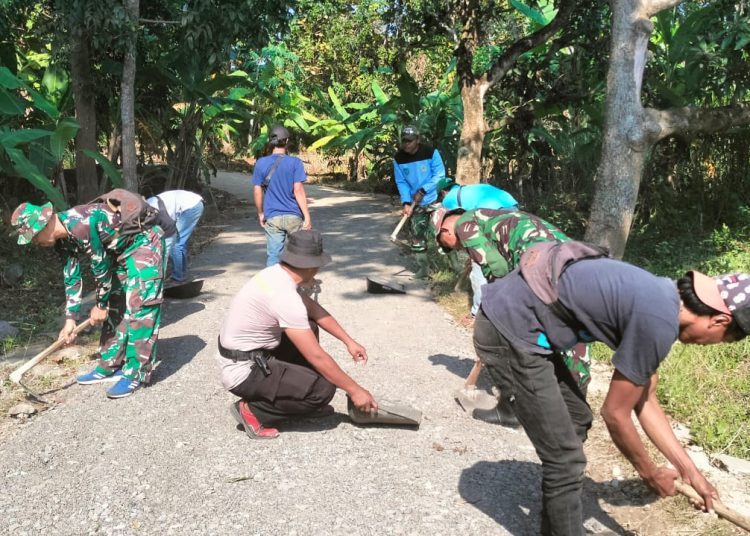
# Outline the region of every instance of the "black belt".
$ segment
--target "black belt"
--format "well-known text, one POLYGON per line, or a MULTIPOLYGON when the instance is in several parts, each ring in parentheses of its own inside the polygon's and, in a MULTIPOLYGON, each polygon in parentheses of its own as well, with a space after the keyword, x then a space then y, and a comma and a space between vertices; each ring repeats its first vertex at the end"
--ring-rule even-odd
POLYGON ((265 350, 255 350, 249 351, 231 350, 224 347, 221 345, 220 338, 217 340, 219 352, 222 357, 236 361, 246 361, 253 360, 260 357, 267 357, 270 353, 265 350))

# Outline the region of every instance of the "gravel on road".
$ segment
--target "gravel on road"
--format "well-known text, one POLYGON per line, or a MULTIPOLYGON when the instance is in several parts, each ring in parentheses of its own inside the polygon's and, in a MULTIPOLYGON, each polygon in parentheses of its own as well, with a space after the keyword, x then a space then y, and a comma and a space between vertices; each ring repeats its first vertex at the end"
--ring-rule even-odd
MULTIPOLYGON (((540 465, 525 434, 472 420, 452 398, 473 365, 472 339, 435 304, 423 284, 410 278, 405 259, 387 238, 397 221, 386 197, 345 192, 308 185, 313 225, 324 234, 324 247, 335 259, 317 275, 322 282, 319 300, 368 351, 369 364, 355 365, 340 342, 323 333, 322 344, 349 374, 378 398, 410 404, 424 413, 419 430, 388 427, 359 427, 348 420, 345 395, 339 391, 333 401, 334 416, 280 426, 281 437, 270 441, 251 441, 236 425, 228 409, 234 397, 220 386, 214 360, 217 335, 230 300, 245 282, 265 264, 265 241, 253 208, 227 229, 198 257, 192 260, 191 272, 207 278, 201 296, 189 301, 167 300, 158 349, 159 363, 152 385, 123 400, 107 400, 102 385, 72 386, 67 402, 24 423, 0 448, 0 534, 26 535, 139 534, 283 535, 332 534, 536 534, 540 504, 540 465), (388 276, 406 284, 407 295, 366 294, 366 275, 388 276)), ((238 173, 222 173, 211 185, 247 198, 248 176, 238 173)), ((588 516, 615 530, 618 526, 602 510, 589 508, 588 516)))

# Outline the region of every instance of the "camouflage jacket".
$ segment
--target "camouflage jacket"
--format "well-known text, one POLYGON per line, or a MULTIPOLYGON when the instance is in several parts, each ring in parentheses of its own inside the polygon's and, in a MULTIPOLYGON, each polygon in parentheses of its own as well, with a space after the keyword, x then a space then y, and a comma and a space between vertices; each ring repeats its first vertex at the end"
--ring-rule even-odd
POLYGON ((517 210, 502 210, 478 209, 465 212, 456 223, 456 236, 473 261, 480 265, 483 273, 488 280, 504 277, 516 267, 523 252, 531 246, 539 242, 571 240, 561 230, 537 216, 517 210))
POLYGON ((62 255, 65 262, 63 271, 66 297, 66 318, 77 318, 80 312, 82 295, 82 282, 80 266, 80 257, 83 253, 89 257, 92 272, 97 286, 96 295, 96 305, 103 308, 107 306, 112 285, 113 267, 113 260, 126 250, 133 241, 133 236, 119 236, 118 231, 120 215, 112 211, 104 204, 79 205, 57 215, 69 234, 68 238, 58 241, 58 250, 62 255))

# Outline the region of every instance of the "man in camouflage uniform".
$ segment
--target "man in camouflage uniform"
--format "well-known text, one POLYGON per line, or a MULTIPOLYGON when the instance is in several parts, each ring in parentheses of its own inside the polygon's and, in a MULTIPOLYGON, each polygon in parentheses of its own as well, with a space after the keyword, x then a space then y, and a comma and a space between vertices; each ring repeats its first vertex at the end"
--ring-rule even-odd
POLYGON ((18 232, 18 244, 32 243, 45 247, 55 246, 65 259, 64 276, 66 299, 66 320, 58 338, 70 343, 75 338, 72 334, 81 311, 82 283, 79 256, 86 255, 89 259, 92 272, 97 286, 95 304, 90 313, 90 319, 93 325, 104 323, 100 340, 100 360, 92 371, 77 378, 77 382, 84 385, 108 381, 117 381, 107 392, 109 398, 121 398, 129 395, 149 381, 154 361, 159 328, 165 263, 165 246, 161 227, 154 226, 136 234, 124 235, 120 233, 120 213, 112 210, 107 204, 97 203, 77 206, 56 214, 50 203, 39 206, 23 202, 13 213, 11 222, 18 232))
MULTIPOLYGON (((481 209, 466 211, 457 210, 451 211, 441 208, 433 214, 431 222, 438 245, 445 251, 461 248, 465 248, 472 261, 480 265, 484 276, 491 281, 505 276, 516 268, 523 253, 536 243, 553 241, 562 242, 570 240, 560 229, 535 215, 514 209, 503 210, 481 209)), ((585 394, 590 378, 590 361, 587 345, 581 343, 562 354, 563 361, 570 371, 580 390, 585 394)), ((497 407, 489 411, 474 409, 474 418, 507 425, 516 425, 517 421, 509 407, 501 399, 497 407)), ((478 373, 477 368, 473 376, 475 384, 478 373)), ((467 382, 467 388, 474 387, 467 382)), ((479 360, 475 368, 481 366, 479 360)))

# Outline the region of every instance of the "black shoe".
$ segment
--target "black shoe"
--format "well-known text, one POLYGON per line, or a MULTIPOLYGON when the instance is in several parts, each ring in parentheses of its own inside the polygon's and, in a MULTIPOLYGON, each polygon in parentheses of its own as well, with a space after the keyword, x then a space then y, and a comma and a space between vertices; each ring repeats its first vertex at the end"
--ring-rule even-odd
POLYGON ((475 419, 494 424, 516 429, 520 427, 520 423, 510 408, 501 408, 501 404, 498 405, 490 409, 474 409, 472 415, 475 419))

